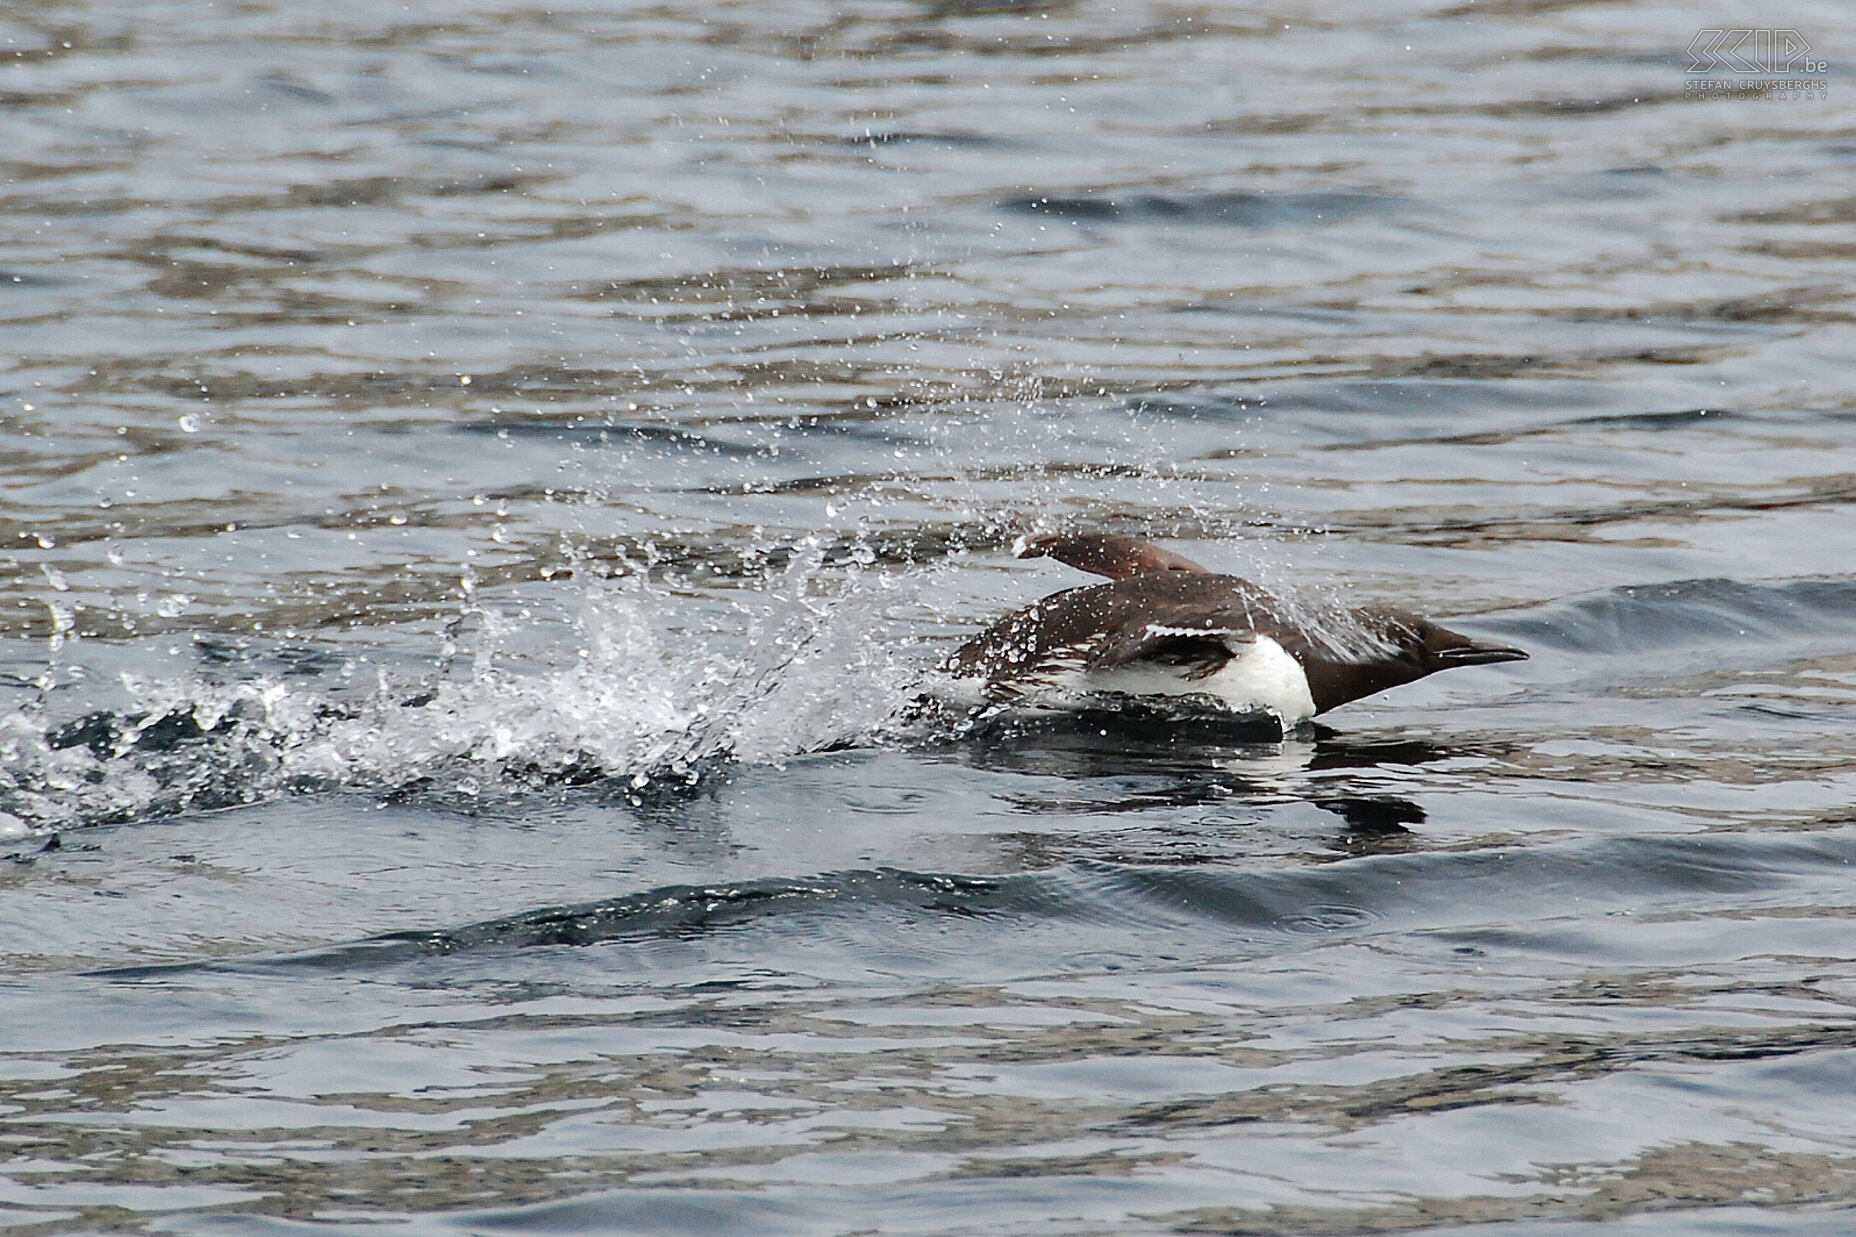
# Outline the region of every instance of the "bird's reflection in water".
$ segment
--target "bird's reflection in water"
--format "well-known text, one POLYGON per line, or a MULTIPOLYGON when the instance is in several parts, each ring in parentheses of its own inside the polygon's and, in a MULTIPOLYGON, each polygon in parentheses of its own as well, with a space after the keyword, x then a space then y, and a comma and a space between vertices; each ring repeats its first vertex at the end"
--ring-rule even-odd
POLYGON ((1344 796, 1314 800, 1316 806, 1335 814, 1346 824, 1346 830, 1338 840, 1338 849, 1349 855, 1359 855, 1396 852, 1411 849, 1414 837, 1410 826, 1423 823, 1426 818, 1426 811, 1416 803, 1398 796, 1344 796))
MULTIPOLYGON (((1098 788, 1125 787, 1131 792, 1127 807, 1182 806, 1230 799, 1235 793, 1250 799, 1293 798, 1288 778, 1308 768, 1317 748, 1306 736, 1283 737, 1276 728, 1214 718, 1177 718, 1133 709, 994 719, 950 746, 957 759, 982 769, 1101 784, 1098 788)), ((1106 801, 1101 810, 1114 810, 1106 801)))
MULTIPOLYGON (((944 753, 973 767, 1059 781, 1002 797, 1015 811, 1039 815, 1146 813, 1167 809, 1268 807, 1305 802, 1335 816, 1344 827, 1333 845, 1344 856, 1406 849, 1414 839, 1410 829, 1427 818, 1419 803, 1378 792, 1349 793, 1345 771, 1423 764, 1454 754, 1424 740, 1349 736, 1322 726, 1303 727, 1285 736, 1272 726, 1217 718, 1185 718, 1126 709, 995 720, 948 745, 944 753)), ((1220 824, 1237 820, 1227 810, 1216 817, 1220 824)))

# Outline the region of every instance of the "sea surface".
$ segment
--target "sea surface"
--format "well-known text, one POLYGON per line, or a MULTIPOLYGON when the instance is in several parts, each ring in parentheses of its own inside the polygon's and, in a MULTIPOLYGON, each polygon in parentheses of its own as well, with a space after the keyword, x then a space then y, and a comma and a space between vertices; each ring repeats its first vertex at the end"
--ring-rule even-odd
POLYGON ((1845 4, 1526 0, 701 2, 11 0, 0 13, 0 1233, 1014 1235, 1469 1233, 1490 1237, 1849 1233, 1856 1228, 1856 10, 1845 4), (937 659, 1001 613, 1083 578, 1008 548, 1026 530, 1133 532, 1319 608, 1391 601, 1533 653, 1530 662, 1459 670, 1342 708, 1284 737, 1134 718, 977 718, 921 707, 937 659))

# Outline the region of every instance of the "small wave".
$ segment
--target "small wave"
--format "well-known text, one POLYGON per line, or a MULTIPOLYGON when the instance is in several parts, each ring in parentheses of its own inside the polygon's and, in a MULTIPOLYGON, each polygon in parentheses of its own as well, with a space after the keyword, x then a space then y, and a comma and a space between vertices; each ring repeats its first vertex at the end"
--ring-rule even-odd
MULTIPOLYGON (((1019 965, 1030 956, 1053 969, 1088 964, 1139 936, 1188 938, 1218 953, 1398 932, 1475 933, 1481 943, 1525 947, 1510 925, 1560 915, 1572 891, 1591 915, 1649 912, 1668 904, 1689 910, 1712 895, 1744 903, 1747 893, 1821 879, 1841 885, 1856 854, 1856 827, 1815 832, 1587 838, 1533 848, 1421 853, 1386 852, 1324 865, 1270 870, 1204 865, 1139 865, 1082 859, 1043 870, 993 876, 886 868, 846 870, 804 877, 661 886, 577 904, 543 907, 448 928, 400 932, 279 956, 117 968, 101 974, 130 980, 201 971, 309 970, 343 972, 528 948, 697 940, 758 926, 793 941, 815 943, 859 936, 861 922, 880 919, 893 943, 895 919, 943 924, 988 921, 987 940, 1019 965), (1051 932, 1047 950, 1029 938, 1051 932)), ((917 946, 945 958, 977 944, 922 936, 917 946)))
POLYGON ((760 920, 789 920, 817 915, 839 905, 975 917, 1037 903, 1037 897, 1019 886, 1038 883, 1036 877, 987 878, 889 869, 827 873, 809 879, 764 879, 716 884, 664 886, 594 902, 543 908, 446 929, 399 932, 280 957, 115 968, 99 973, 124 980, 195 971, 297 968, 339 971, 396 964, 416 958, 548 946, 589 946, 605 942, 662 938, 691 938, 760 920))
POLYGON ((1354 191, 1283 193, 1234 191, 1193 194, 1141 194, 1123 198, 1089 195, 1040 195, 1010 199, 1000 204, 1006 210, 1084 221, 1135 220, 1227 225, 1250 228, 1329 223, 1363 214, 1385 214, 1400 204, 1401 199, 1381 193, 1354 191))
POLYGON ((1518 614, 1484 617, 1480 625, 1524 643, 1588 653, 1619 654, 1747 641, 1784 645, 1811 636, 1856 633, 1856 578, 1828 578, 1763 584, 1724 579, 1703 579, 1618 587, 1518 614))

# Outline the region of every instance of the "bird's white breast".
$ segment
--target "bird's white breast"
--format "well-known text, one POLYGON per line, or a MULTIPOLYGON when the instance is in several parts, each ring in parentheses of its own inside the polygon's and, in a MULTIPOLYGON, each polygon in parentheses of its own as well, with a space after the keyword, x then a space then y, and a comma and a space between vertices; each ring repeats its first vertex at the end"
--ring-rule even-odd
POLYGON ((1258 636, 1248 650, 1242 652, 1206 681, 1206 685, 1230 707, 1238 711, 1259 709, 1274 715, 1287 730, 1313 717, 1316 712, 1307 675, 1299 662, 1276 641, 1266 636, 1258 636))

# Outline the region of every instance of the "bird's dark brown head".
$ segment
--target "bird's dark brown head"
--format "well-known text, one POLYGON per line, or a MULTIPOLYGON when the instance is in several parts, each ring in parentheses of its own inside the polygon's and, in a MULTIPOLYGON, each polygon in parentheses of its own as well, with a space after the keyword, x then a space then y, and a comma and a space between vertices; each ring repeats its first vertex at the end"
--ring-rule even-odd
POLYGON ((1450 668, 1524 660, 1530 655, 1517 648, 1485 643, 1410 613, 1390 609, 1370 608, 1353 612, 1364 633, 1378 648, 1368 655, 1354 650, 1343 653, 1314 644, 1298 654, 1309 682, 1317 713, 1450 668))

